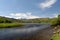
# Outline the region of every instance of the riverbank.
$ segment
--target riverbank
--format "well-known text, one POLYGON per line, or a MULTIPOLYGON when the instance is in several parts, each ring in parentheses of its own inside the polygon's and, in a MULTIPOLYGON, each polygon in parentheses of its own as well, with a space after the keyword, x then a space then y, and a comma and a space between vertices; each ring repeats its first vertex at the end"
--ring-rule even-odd
POLYGON ((49 27, 45 29, 44 29, 39 32, 34 36, 33 35, 29 38, 24 38, 21 40, 25 40, 23 39, 28 40, 49 40, 52 35, 53 35, 53 30, 54 32, 53 28, 49 27))
POLYGON ((0 23, 0 28, 9 28, 20 27, 25 25, 21 23, 20 23, 0 23))
POLYGON ((52 37, 51 36, 50 40, 60 40, 60 26, 58 26, 54 28, 55 32, 54 30, 52 37))
POLYGON ((50 27, 40 31, 38 35, 34 37, 34 39, 33 38, 33 37, 31 38, 34 40, 60 40, 60 26, 52 26, 54 27, 50 27))

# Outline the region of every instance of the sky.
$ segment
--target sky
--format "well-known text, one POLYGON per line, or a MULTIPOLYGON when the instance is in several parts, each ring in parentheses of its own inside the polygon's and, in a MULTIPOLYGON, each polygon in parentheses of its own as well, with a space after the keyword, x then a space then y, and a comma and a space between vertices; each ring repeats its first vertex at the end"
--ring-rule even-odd
POLYGON ((60 0, 0 0, 0 16, 3 16, 11 18, 19 19, 23 18, 21 19, 29 19, 40 18, 44 18, 49 17, 50 18, 57 17, 58 14, 60 14, 60 0))

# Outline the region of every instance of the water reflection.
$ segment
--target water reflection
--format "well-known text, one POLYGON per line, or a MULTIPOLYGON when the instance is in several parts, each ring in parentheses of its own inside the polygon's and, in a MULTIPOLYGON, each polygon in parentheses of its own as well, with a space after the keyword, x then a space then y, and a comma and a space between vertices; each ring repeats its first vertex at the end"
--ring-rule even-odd
MULTIPOLYGON (((37 34, 40 30, 50 26, 51 25, 43 25, 41 26, 37 25, 39 26, 30 27, 18 28, 7 28, 3 29, 5 28, 1 29, 0 30, 0 40, 7 40, 14 39, 18 37, 18 38, 31 37, 32 35, 36 35, 36 32, 37 34)), ((36 25, 36 24, 35 23, 35 25, 36 25)))

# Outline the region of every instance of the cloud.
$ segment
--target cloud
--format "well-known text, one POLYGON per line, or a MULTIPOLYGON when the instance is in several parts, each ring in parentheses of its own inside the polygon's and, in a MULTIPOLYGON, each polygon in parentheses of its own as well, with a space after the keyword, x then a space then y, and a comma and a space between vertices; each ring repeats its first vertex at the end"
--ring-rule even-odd
POLYGON ((26 13, 11 13, 10 16, 15 18, 16 19, 29 19, 40 18, 39 16, 31 15, 33 14, 28 12, 26 13))
POLYGON ((55 13, 53 14, 52 14, 48 17, 51 18, 57 18, 59 14, 55 13))
POLYGON ((57 0, 46 0, 45 2, 39 3, 39 7, 43 9, 53 7, 51 6, 57 2, 57 0))
POLYGON ((53 14, 54 17, 58 17, 59 14, 53 14))

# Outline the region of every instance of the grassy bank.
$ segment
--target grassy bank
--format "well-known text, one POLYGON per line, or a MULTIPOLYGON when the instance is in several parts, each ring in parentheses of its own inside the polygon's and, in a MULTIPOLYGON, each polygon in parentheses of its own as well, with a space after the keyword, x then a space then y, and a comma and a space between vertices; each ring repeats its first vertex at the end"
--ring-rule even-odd
POLYGON ((57 34, 53 34, 52 38, 49 40, 60 40, 60 35, 56 33, 57 34))
POLYGON ((54 28, 54 31, 52 36, 50 40, 60 40, 60 26, 58 26, 54 28))
POLYGON ((8 28, 19 27, 24 26, 24 24, 18 23, 0 23, 0 28, 8 28))

